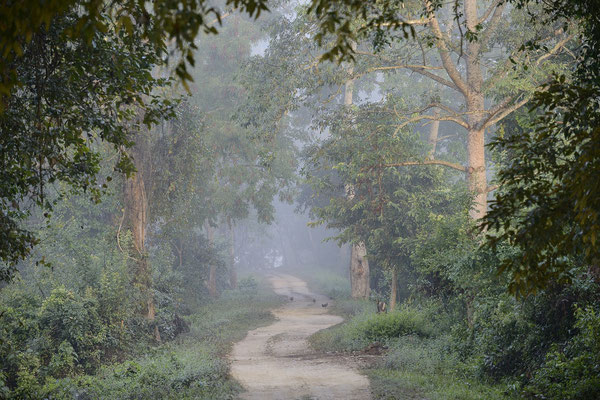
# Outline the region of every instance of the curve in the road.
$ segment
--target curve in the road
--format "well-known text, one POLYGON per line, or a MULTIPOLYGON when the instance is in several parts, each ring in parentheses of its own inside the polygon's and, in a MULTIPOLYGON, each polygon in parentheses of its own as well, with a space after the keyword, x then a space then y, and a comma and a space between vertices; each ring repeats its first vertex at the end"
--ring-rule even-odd
POLYGON ((303 399, 326 400, 365 400, 370 399, 368 379, 357 371, 356 367, 337 358, 315 353, 308 345, 307 338, 314 333, 341 322, 341 317, 329 314, 320 304, 329 301, 326 297, 309 292, 305 281, 287 274, 272 274, 269 279, 276 293, 295 298, 283 307, 274 311, 277 321, 271 325, 250 331, 246 338, 234 345, 230 358, 232 376, 241 383, 246 390, 240 397, 246 400, 288 400, 303 399))

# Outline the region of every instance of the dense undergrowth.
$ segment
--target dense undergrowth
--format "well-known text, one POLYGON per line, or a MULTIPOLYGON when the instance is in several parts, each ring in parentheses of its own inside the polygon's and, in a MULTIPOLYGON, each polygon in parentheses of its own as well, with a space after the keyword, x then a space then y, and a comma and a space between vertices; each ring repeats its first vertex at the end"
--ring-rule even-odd
POLYGON ((476 309, 471 324, 467 322, 463 310, 452 303, 416 295, 406 299, 395 311, 377 315, 374 301, 351 299, 345 279, 332 273, 305 270, 304 275, 315 290, 320 290, 335 299, 332 312, 345 316, 346 322, 316 333, 310 339, 312 347, 325 351, 361 351, 376 342, 387 349, 379 362, 373 367, 364 371, 370 378, 374 399, 504 399, 515 398, 548 399, 597 399, 600 393, 600 320, 597 310, 591 305, 585 308, 573 304, 575 293, 582 303, 586 298, 586 293, 595 293, 595 288, 565 287, 520 301, 503 294, 495 294, 496 304, 488 297, 488 304, 481 302, 476 309), (561 308, 556 307, 556 299, 567 298, 571 294, 570 303, 561 308))
MULTIPOLYGON (((19 320, 13 322, 13 326, 4 325, 16 312, 14 308, 10 311, 4 302, 2 315, 3 333, 11 332, 12 336, 2 336, 14 341, 2 340, 3 374, 0 381, 0 398, 63 399, 233 399, 241 388, 229 377, 227 362, 224 357, 233 342, 241 340, 248 330, 271 322, 273 317, 269 310, 281 302, 280 298, 265 288, 264 283, 250 278, 242 280, 239 290, 224 292, 220 298, 197 308, 185 319, 189 325, 189 332, 179 335, 173 340, 157 346, 146 341, 122 353, 118 362, 99 361, 90 373, 86 373, 86 359, 78 358, 72 342, 82 346, 88 345, 98 337, 88 335, 89 329, 84 320, 74 321, 72 325, 60 327, 47 325, 47 332, 35 318, 43 319, 47 309, 61 299, 68 298, 67 302, 62 303, 61 314, 53 308, 53 318, 68 321, 73 317, 82 313, 89 317, 85 310, 85 300, 65 289, 57 289, 37 310, 30 308, 25 312, 20 308, 19 320), (28 336, 34 341, 43 341, 55 334, 73 335, 62 339, 57 349, 47 349, 54 354, 49 360, 43 356, 43 343, 16 342, 17 329, 14 324, 23 324, 22 329, 26 330, 37 324, 42 331, 36 336, 28 336), (5 363, 15 356, 13 368, 5 363), (14 379, 11 385, 7 378, 14 379), (81 330, 74 330, 77 325, 81 330)), ((80 354, 85 349, 77 347, 80 354)), ((91 355, 95 352, 86 348, 91 355)))

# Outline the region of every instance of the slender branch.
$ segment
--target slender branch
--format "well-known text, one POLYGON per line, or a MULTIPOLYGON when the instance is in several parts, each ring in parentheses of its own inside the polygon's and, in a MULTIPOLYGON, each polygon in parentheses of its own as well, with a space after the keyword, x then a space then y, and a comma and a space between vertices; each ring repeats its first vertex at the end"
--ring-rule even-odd
POLYGON ((525 98, 509 107, 505 108, 496 114, 496 116, 491 116, 482 124, 482 128, 484 129, 495 124, 503 119, 510 114, 518 109, 524 105, 530 100, 531 96, 526 96, 525 98))
POLYGON ((564 47, 568 41, 569 41, 575 36, 573 35, 569 35, 562 40, 556 43, 556 45, 547 53, 538 58, 536 62, 536 66, 538 65, 544 61, 548 58, 554 55, 564 47))
POLYGON ((366 73, 371 72, 379 70, 383 70, 404 69, 415 69, 436 70, 443 70, 443 68, 442 67, 438 67, 421 65, 401 64, 401 65, 386 66, 378 67, 374 67, 367 70, 366 73))
POLYGON ((436 165, 444 166, 453 169, 466 173, 467 173, 468 169, 464 166, 459 164, 446 161, 442 160, 425 160, 423 161, 410 161, 395 163, 383 164, 384 167, 390 167, 413 166, 436 165))
MULTIPOLYGON (((506 59, 502 68, 484 82, 484 90, 488 90, 494 87, 497 82, 506 75, 506 74, 510 69, 510 65, 514 62, 510 60, 516 60, 518 56, 525 52, 520 49, 506 59)), ((535 64, 537 66, 551 56, 556 54, 559 50, 564 49, 567 42, 573 38, 573 34, 560 41, 547 53, 539 57, 535 64)), ((540 43, 545 42, 562 33, 562 29, 559 29, 554 32, 554 36, 551 36, 539 41, 540 43)))
POLYGON ((503 2, 496 7, 495 6, 494 12, 489 22, 487 27, 483 33, 483 35, 481 39, 481 43, 482 47, 486 46, 489 41, 491 37, 498 27, 500 21, 505 7, 506 2, 503 2))
POLYGON ((468 86, 465 82, 451 59, 450 52, 447 46, 442 32, 430 1, 428 0, 426 2, 427 9, 431 20, 429 24, 431 30, 436 38, 438 43, 437 46, 443 65, 450 78, 463 95, 468 96, 469 92, 468 86))
POLYGON ((420 115, 409 119, 402 123, 397 126, 397 129, 400 129, 412 123, 424 120, 437 121, 449 121, 454 122, 459 125, 465 128, 465 129, 469 129, 469 125, 465 121, 460 118, 452 116, 438 116, 420 115))
POLYGON ((233 13, 229 12, 227 12, 217 18, 216 18, 209 23, 208 26, 211 27, 215 24, 218 23, 222 24, 222 20, 231 15, 233 13))
POLYGON ((448 87, 458 91, 461 91, 453 82, 446 79, 424 69, 415 67, 416 68, 408 68, 413 71, 420 74, 438 82, 448 87))
POLYGON ((487 9, 479 20, 478 19, 478 24, 485 22, 492 12, 493 11, 494 11, 499 4, 505 0, 495 0, 487 9))

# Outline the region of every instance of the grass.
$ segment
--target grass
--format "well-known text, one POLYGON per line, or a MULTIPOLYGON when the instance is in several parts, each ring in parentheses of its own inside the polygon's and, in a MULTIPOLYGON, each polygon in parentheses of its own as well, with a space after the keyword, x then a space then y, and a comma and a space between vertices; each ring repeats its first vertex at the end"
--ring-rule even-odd
POLYGON ((238 384, 229 377, 229 367, 225 357, 233 343, 243 339, 249 330, 271 323, 275 319, 269 310, 281 304, 282 299, 266 288, 266 284, 262 281, 257 288, 226 292, 217 300, 200 308, 188 318, 191 328, 189 333, 181 336, 174 341, 149 350, 146 354, 136 359, 103 367, 97 375, 58 380, 50 384, 52 394, 49 398, 114 399, 198 399, 223 400, 236 398, 241 389, 238 384))
POLYGON ((350 299, 350 290, 339 290, 344 287, 342 281, 347 279, 328 272, 309 271, 307 281, 312 289, 320 293, 333 293, 337 295, 331 312, 344 316, 346 320, 341 324, 318 332, 309 338, 309 342, 316 350, 346 352, 363 350, 371 343, 378 342, 387 345, 388 351, 374 366, 362 371, 369 377, 373 400, 443 400, 473 400, 478 399, 493 400, 512 398, 505 393, 506 385, 492 385, 477 379, 459 359, 452 349, 450 336, 443 332, 450 322, 435 304, 415 305, 401 304, 396 311, 385 314, 376 314, 373 301, 350 299))
MULTIPOLYGON (((387 344, 406 335, 413 335, 429 337, 434 335, 434 328, 424 312, 418 309, 409 307, 402 307, 393 312, 380 314, 365 308, 363 302, 359 312, 352 314, 346 314, 346 322, 316 333, 308 340, 315 349, 326 351, 354 351, 361 350, 370 344, 376 342, 387 344)), ((341 308, 348 304, 355 306, 356 302, 350 302, 342 301, 341 308)))

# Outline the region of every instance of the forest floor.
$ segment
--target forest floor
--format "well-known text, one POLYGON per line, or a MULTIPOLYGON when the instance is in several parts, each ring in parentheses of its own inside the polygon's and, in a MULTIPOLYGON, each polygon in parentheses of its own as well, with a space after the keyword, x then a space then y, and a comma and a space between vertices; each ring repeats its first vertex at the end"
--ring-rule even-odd
POLYGON ((230 354, 232 377, 243 385, 246 391, 240 395, 243 400, 291 400, 300 399, 337 400, 365 400, 371 398, 368 378, 359 373, 359 369, 370 362, 370 355, 356 356, 325 352, 317 352, 311 348, 307 340, 314 333, 342 322, 344 318, 328 313, 329 308, 321 306, 327 302, 330 308, 332 301, 326 296, 313 293, 307 288, 306 282, 292 275, 280 273, 268 275, 268 279, 276 293, 288 297, 289 301, 284 306, 273 311, 277 321, 270 325, 250 331, 245 339, 235 344, 230 354))

